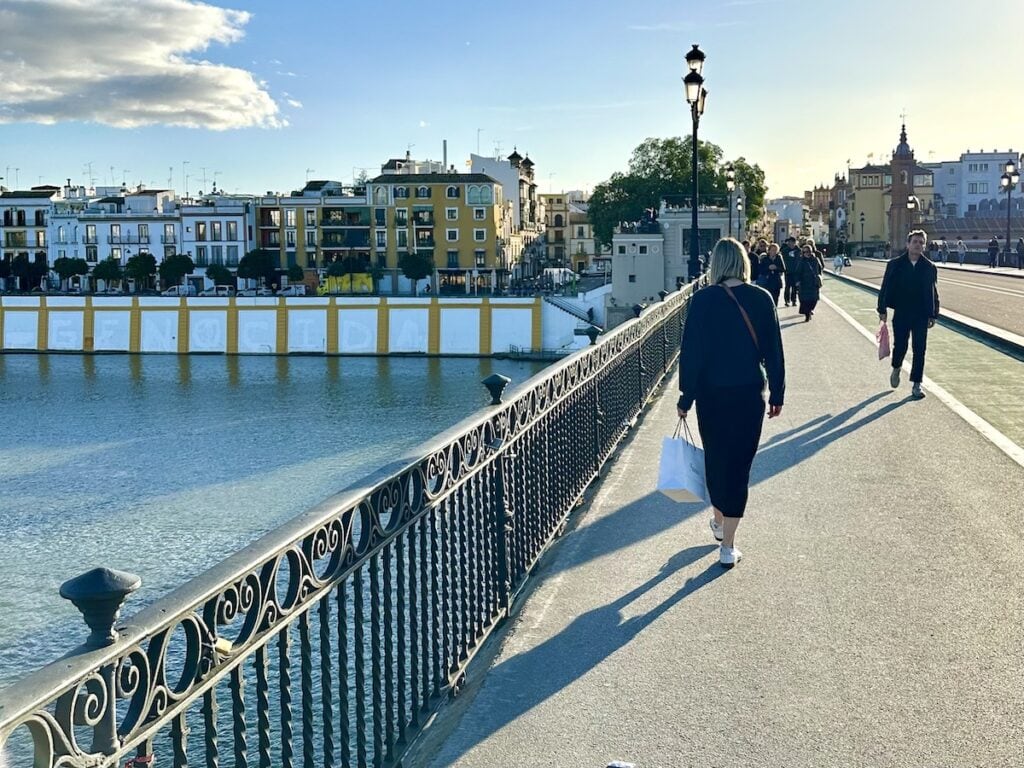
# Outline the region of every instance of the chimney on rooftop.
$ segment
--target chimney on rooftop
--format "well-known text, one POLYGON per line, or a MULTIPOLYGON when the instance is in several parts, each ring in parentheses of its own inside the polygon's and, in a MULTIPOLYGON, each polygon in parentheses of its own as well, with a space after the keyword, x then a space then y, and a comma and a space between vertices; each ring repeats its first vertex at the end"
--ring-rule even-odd
POLYGON ((447 141, 445 138, 443 141, 443 167, 448 167, 447 156, 447 141))

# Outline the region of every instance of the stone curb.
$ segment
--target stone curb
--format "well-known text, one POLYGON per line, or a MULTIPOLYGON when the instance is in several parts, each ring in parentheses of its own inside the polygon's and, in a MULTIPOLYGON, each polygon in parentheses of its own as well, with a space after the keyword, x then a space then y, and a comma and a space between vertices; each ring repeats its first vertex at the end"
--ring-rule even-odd
MULTIPOLYGON (((1024 361, 1024 337, 951 311, 943 309, 937 322, 948 328, 979 340, 1017 359, 1024 361)), ((834 278, 875 294, 879 291, 878 287, 866 281, 836 273, 832 270, 824 270, 834 278)))

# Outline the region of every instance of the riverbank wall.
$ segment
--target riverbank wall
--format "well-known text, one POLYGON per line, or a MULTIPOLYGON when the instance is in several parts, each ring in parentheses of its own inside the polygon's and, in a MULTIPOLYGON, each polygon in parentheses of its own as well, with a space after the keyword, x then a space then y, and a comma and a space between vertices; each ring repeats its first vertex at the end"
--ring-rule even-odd
POLYGON ((416 354, 485 356, 558 350, 569 352, 588 341, 575 333, 577 320, 548 306, 540 297, 517 298, 359 297, 178 298, 140 296, 110 297, 2 296, 0 300, 0 350, 7 352, 293 354, 360 355, 416 354))

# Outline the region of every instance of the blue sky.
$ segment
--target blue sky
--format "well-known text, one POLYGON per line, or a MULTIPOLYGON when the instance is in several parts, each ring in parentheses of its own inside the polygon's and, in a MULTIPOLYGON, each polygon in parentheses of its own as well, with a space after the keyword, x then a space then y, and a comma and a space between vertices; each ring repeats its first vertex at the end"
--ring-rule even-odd
POLYGON ((970 5, 952 0, 859 1, 787 0, 654 0, 641 4, 609 0, 491 3, 462 0, 280 1, 195 3, 190 0, 142 0, 105 9, 87 0, 0 0, 0 28, 8 28, 0 55, 0 173, 8 186, 86 179, 87 162, 99 184, 126 179, 165 187, 172 170, 175 189, 182 189, 182 161, 188 161, 189 192, 202 188, 202 168, 228 192, 286 191, 301 186, 306 177, 350 180, 360 167, 372 174, 387 158, 404 154, 440 160, 442 139, 449 139, 449 161, 460 167, 478 144, 484 154, 517 147, 535 159, 541 191, 586 188, 625 168, 630 151, 646 137, 687 134, 691 128, 680 81, 689 44, 697 41, 707 53, 708 106, 699 135, 722 146, 728 158, 743 155, 766 169, 770 196, 799 193, 846 167, 892 151, 905 108, 911 144, 920 160, 952 158, 969 149, 1024 149, 1023 69, 1008 66, 998 46, 1001 33, 1024 24, 1024 2, 996 0, 970 5), (18 30, 29 10, 49 30, 45 48, 29 44, 18 30), (221 126, 224 131, 166 125, 181 120, 221 126))

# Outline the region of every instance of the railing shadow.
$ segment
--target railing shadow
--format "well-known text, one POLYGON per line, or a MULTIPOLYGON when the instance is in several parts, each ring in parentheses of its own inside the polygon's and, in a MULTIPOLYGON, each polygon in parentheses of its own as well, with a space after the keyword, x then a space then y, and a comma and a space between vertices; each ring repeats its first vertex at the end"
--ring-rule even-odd
MULTIPOLYGON (((586 552, 562 557, 547 568, 544 577, 573 568, 583 562, 605 556, 655 536, 680 521, 701 513, 710 507, 705 503, 679 504, 658 493, 652 493, 581 528, 588 535, 586 552)), ((761 446, 755 459, 751 475, 751 487, 810 458, 834 441, 877 420, 909 401, 904 400, 890 404, 851 423, 852 417, 891 393, 882 391, 835 415, 823 414, 769 440, 761 446)))
POLYGON ((627 644, 669 610, 686 598, 726 573, 716 560, 695 576, 687 579, 675 593, 649 611, 623 621, 621 612, 634 601, 686 568, 716 550, 716 545, 691 546, 672 556, 651 579, 610 603, 582 614, 557 635, 526 652, 498 664, 489 671, 486 685, 495 686, 502 691, 503 706, 487 720, 477 719, 468 725, 473 735, 458 744, 452 739, 442 754, 445 764, 453 764, 476 745, 580 678, 627 644))

